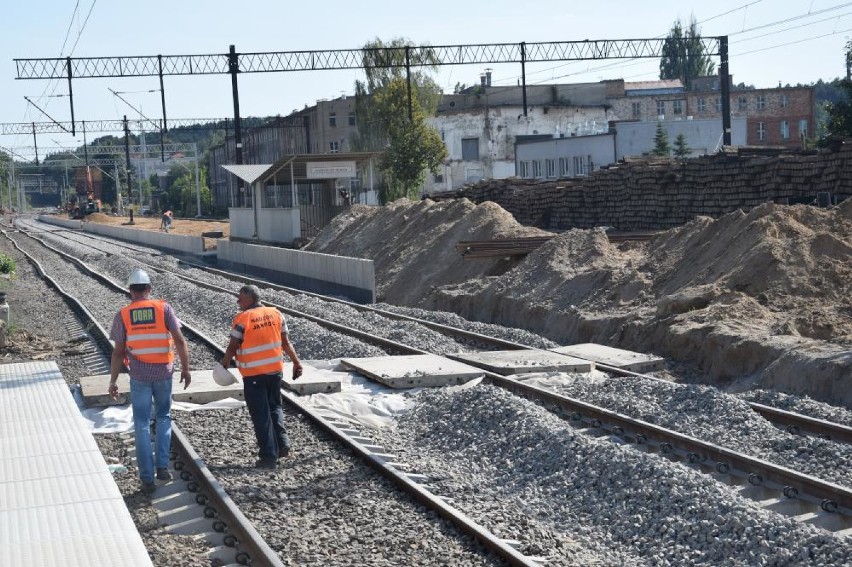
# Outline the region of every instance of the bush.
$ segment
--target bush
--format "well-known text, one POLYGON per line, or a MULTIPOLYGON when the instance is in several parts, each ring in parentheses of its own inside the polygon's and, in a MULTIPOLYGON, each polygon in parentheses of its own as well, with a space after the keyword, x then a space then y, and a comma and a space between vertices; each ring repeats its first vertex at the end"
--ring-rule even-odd
POLYGON ((0 273, 5 274, 13 274, 15 271, 15 264, 14 260, 10 257, 4 254, 0 253, 0 273))

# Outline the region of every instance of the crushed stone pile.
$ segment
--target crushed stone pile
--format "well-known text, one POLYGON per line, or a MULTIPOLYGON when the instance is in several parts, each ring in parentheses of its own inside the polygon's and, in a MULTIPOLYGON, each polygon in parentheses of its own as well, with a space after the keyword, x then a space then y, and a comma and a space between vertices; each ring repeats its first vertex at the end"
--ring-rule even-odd
POLYGON ((852 407, 852 229, 852 198, 831 209, 767 204, 714 219, 703 216, 644 243, 611 243, 603 229, 573 230, 558 235, 512 266, 491 260, 463 260, 454 247, 458 241, 547 234, 518 225, 508 213, 490 201, 476 207, 468 201, 401 203, 382 208, 354 207, 311 244, 315 251, 374 259, 379 296, 389 303, 450 311, 474 320, 528 329, 563 344, 590 342, 653 353, 690 364, 701 372, 700 380, 738 392, 758 387, 800 394, 852 407))

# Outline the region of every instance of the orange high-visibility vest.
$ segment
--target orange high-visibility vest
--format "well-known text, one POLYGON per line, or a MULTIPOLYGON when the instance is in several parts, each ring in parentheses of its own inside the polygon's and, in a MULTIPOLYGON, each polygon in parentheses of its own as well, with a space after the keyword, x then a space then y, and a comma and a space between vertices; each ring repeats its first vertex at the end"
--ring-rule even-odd
POLYGON ((126 331, 126 346, 128 353, 138 360, 147 363, 172 363, 174 358, 172 337, 166 325, 164 309, 164 301, 158 300, 145 299, 136 301, 125 307, 120 312, 126 331))
POLYGON ((234 327, 241 325, 243 329, 243 340, 235 355, 236 365, 243 377, 283 372, 283 351, 281 339, 282 328, 281 323, 281 314, 274 308, 261 306, 243 311, 236 316, 233 323, 234 327))

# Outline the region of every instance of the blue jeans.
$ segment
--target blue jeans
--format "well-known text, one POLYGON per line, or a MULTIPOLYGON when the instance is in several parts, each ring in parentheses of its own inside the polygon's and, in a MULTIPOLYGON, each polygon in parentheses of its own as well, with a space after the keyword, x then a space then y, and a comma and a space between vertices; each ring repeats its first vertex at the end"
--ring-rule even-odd
POLYGON ((151 441, 150 423, 152 416, 152 398, 156 428, 156 468, 167 468, 169 464, 171 432, 171 419, 170 415, 172 388, 172 378, 152 382, 130 379, 130 396, 133 415, 137 463, 140 478, 142 482, 154 482, 154 453, 151 441))
POLYGON ((280 390, 282 379, 282 374, 268 374, 256 376, 244 377, 244 396, 253 424, 259 449, 259 457, 264 460, 277 460, 280 449, 289 449, 289 440, 286 433, 280 390))

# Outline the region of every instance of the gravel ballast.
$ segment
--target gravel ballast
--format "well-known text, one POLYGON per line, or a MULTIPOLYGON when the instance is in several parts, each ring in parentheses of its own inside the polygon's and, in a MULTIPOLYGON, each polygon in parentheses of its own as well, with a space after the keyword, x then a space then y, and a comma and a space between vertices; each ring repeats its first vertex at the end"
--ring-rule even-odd
MULTIPOLYGON (((523 552, 548 558, 552 564, 657 565, 710 564, 789 564, 834 565, 852 562, 849 541, 809 525, 801 525, 737 495, 731 488, 683 465, 608 439, 584 436, 545 409, 496 388, 482 385, 465 389, 425 391, 413 398, 412 408, 391 428, 371 432, 379 444, 400 455, 419 473, 429 476, 436 491, 501 537, 520 540, 523 552)), ((388 563, 433 556, 435 548, 414 549, 410 538, 445 537, 447 553, 438 562, 474 564, 485 559, 461 540, 449 536, 448 526, 427 521, 429 513, 410 514, 398 535, 391 513, 402 506, 393 495, 361 483, 366 477, 338 450, 329 450, 299 417, 288 415, 294 441, 294 456, 274 477, 286 479, 281 486, 245 466, 255 458, 248 417, 238 412, 180 414, 180 424, 191 431, 203 454, 233 490, 235 499, 261 518, 284 522, 307 518, 297 525, 304 540, 313 532, 333 549, 352 547, 340 564, 357 562, 355 556, 388 563), (392 530, 380 545, 358 539, 365 530, 345 531, 336 516, 352 508, 354 525, 392 530), (364 555, 391 545, 411 548, 410 555, 364 555), (364 517, 359 505, 368 497, 370 514, 364 517), (349 506, 332 499, 334 495, 350 500, 349 506)), ((758 456, 849 486, 849 450, 832 442, 788 435, 756 416, 741 399, 710 388, 596 376, 575 376, 560 392, 758 456)), ((224 344, 236 306, 233 296, 206 290, 168 274, 155 274, 155 294, 172 302, 182 319, 224 344)), ((263 297, 299 309, 296 305, 364 330, 374 328, 425 350, 464 349, 463 345, 414 323, 391 327, 385 320, 305 296, 269 291, 263 297)), ((306 321, 289 318, 292 339, 302 359, 382 355, 382 350, 306 321)), ((52 238, 120 282, 135 264, 132 257, 175 269, 174 258, 125 250, 106 255, 57 236, 52 238)), ((332 554, 298 542, 277 540, 275 549, 286 549, 302 561, 328 565, 332 554)), ((179 268, 194 277, 235 291, 241 284, 197 269, 179 268)), ((534 345, 536 337, 505 329, 501 337, 534 345)), ((776 397, 771 405, 809 406, 815 412, 831 410, 776 397)), ((451 324, 492 335, 497 332, 457 320, 451 324)), ((86 279, 63 261, 66 279, 86 279)), ((437 314, 428 317, 446 323, 455 317, 437 314)), ((758 400, 765 404, 773 395, 763 393, 758 400)), ((534 346, 550 346, 543 340, 534 346)))

